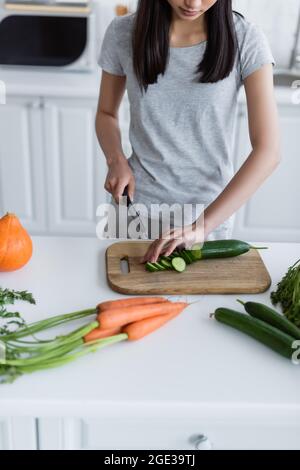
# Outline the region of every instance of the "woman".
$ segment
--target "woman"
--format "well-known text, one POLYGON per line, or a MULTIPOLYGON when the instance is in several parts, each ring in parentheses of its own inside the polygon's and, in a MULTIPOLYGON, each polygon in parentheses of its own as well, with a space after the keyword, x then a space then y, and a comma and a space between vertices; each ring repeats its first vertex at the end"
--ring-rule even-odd
POLYGON ((205 212, 197 214, 197 221, 186 225, 183 230, 173 227, 152 243, 143 260, 155 262, 163 252, 167 257, 177 246, 187 246, 206 240, 230 238, 234 214, 256 191, 277 166, 280 160, 278 117, 274 94, 272 67, 275 63, 266 38, 260 29, 232 10, 232 0, 140 0, 135 14, 115 18, 106 31, 99 60, 103 71, 96 122, 97 135, 107 160, 108 172, 105 187, 117 203, 127 187, 130 198, 149 207, 154 203, 203 205, 205 212), (235 176, 233 170, 233 144, 238 92, 243 84, 246 91, 249 120, 249 132, 252 145, 252 151, 235 176), (130 104, 130 140, 133 152, 127 161, 122 150, 117 111, 126 88, 130 104))

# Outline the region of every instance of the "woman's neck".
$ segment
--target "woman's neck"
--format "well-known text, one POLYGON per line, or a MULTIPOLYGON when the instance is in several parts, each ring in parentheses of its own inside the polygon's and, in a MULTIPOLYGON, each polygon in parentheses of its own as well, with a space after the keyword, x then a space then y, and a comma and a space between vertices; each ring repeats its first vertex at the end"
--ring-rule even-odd
POLYGON ((206 21, 205 14, 201 15, 197 20, 191 21, 182 20, 173 14, 170 30, 170 47, 180 47, 191 46, 207 40, 207 26, 206 21))

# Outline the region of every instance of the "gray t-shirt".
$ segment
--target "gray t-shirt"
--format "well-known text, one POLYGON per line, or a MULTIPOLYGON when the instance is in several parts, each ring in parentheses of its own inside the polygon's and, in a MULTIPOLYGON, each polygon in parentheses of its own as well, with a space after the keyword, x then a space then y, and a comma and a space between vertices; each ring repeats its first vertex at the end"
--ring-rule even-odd
MULTIPOLYGON (((214 84, 198 83, 195 79, 195 71, 205 51, 206 41, 193 46, 176 48, 170 47, 169 62, 164 76, 160 75, 156 84, 150 85, 145 95, 141 91, 133 70, 131 38, 135 13, 121 17, 116 17, 109 26, 105 34, 98 63, 105 72, 127 77, 126 84, 130 106, 130 141, 133 151, 128 161, 135 175, 136 184, 135 202, 148 205, 156 203, 202 204, 206 207, 216 199, 234 175, 233 164, 233 148, 238 92, 245 78, 266 64, 275 62, 266 37, 258 26, 234 13, 234 19, 238 42, 238 51, 234 68, 228 77, 214 84)), ((232 217, 219 226, 225 229, 231 226, 232 217)))

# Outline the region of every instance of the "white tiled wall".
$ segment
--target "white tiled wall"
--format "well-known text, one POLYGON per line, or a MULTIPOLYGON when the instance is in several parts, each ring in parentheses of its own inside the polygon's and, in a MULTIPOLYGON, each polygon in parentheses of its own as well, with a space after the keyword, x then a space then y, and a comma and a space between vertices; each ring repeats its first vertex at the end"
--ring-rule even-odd
POLYGON ((295 43, 298 19, 300 14, 300 0, 233 0, 234 8, 245 16, 250 20, 260 25, 268 37, 278 68, 289 68, 293 48, 295 43))

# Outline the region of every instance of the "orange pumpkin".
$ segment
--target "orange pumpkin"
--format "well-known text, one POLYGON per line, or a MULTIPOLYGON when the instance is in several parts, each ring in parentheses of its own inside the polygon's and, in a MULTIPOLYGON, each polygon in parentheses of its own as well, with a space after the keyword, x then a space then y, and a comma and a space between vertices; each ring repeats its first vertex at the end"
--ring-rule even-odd
POLYGON ((13 271, 21 268, 29 261, 32 255, 32 241, 29 235, 20 222, 16 215, 8 213, 0 219, 0 271, 13 271))

